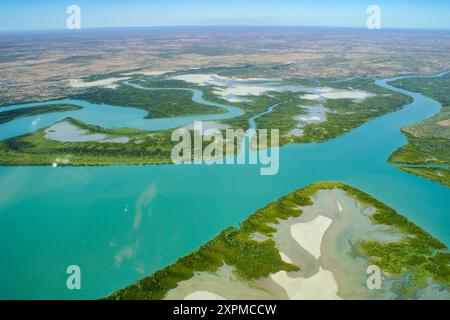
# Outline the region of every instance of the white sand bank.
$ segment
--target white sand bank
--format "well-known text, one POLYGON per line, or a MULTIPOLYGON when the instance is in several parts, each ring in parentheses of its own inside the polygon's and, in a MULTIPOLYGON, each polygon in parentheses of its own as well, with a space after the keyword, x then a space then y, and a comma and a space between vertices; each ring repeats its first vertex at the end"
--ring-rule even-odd
POLYGON ((184 299, 185 300, 226 300, 225 298, 219 295, 208 291, 202 290, 198 290, 188 294, 184 299))
POLYGON ((272 87, 265 85, 252 84, 251 82, 269 81, 272 79, 252 78, 238 78, 234 77, 232 78, 219 76, 215 74, 188 74, 184 75, 173 76, 172 79, 179 80, 202 86, 214 86, 215 88, 214 93, 227 101, 236 103, 241 102, 248 102, 248 100, 241 97, 252 96, 258 96, 266 93, 270 91, 277 91, 276 87, 272 87))
POLYGON ((179 282, 177 287, 169 291, 164 299, 169 300, 197 299, 222 297, 222 299, 247 300, 255 300, 270 299, 274 297, 270 293, 247 282, 237 279, 233 271, 233 267, 225 265, 218 269, 218 271, 213 273, 205 272, 198 272, 190 279, 179 282))
POLYGON ((341 99, 345 98, 357 101, 361 101, 369 97, 373 96, 373 94, 359 90, 345 90, 330 88, 310 88, 299 86, 287 86, 282 84, 280 79, 249 78, 225 77, 214 74, 184 74, 171 77, 171 79, 184 81, 190 83, 202 86, 214 86, 213 93, 230 102, 244 102, 249 101, 241 97, 265 95, 270 92, 307 92, 301 98, 309 100, 341 99))
POLYGON ((282 260, 283 261, 287 263, 291 264, 293 263, 292 259, 288 258, 290 257, 283 252, 281 251, 279 252, 282 260))
POLYGON ((342 205, 339 200, 336 200, 336 204, 338 208, 338 210, 341 214, 343 212, 343 208, 342 205))
POLYGON ((246 78, 230 77, 220 76, 216 74, 185 74, 171 77, 172 79, 179 80, 199 85, 204 86, 215 86, 226 87, 234 85, 240 83, 242 84, 252 82, 261 82, 274 81, 278 81, 278 80, 262 78, 246 78))
POLYGON ((339 90, 331 88, 319 88, 315 94, 305 94, 301 96, 302 99, 318 101, 320 100, 333 99, 351 99, 355 101, 362 101, 366 99, 374 96, 374 94, 365 91, 359 90, 339 90))
POLYGON ((331 224, 333 219, 320 215, 310 222, 304 223, 298 223, 291 226, 291 233, 292 237, 296 240, 298 244, 310 253, 317 259, 321 256, 321 246, 323 237, 325 233, 331 224))
POLYGON ((301 96, 302 99, 311 100, 319 100, 321 99, 321 95, 317 94, 305 94, 301 96))
POLYGON ((319 272, 309 278, 305 278, 301 277, 297 278, 292 278, 288 276, 287 272, 281 271, 275 274, 271 275, 271 279, 284 288, 290 300, 341 300, 341 298, 337 295, 338 287, 336 280, 331 272, 320 268, 319 272))
POLYGON ((210 74, 182 74, 184 75, 179 75, 171 77, 171 79, 183 81, 195 84, 202 86, 215 85, 223 85, 222 78, 216 75, 210 74))

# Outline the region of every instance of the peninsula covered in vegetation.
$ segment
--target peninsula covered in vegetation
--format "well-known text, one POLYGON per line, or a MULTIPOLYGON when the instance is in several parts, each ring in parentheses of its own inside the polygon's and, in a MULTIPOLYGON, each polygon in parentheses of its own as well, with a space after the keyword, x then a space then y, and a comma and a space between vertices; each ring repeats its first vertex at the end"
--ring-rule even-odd
POLYGON ((430 78, 424 77, 409 78, 396 81, 392 83, 395 86, 411 91, 420 93, 433 98, 442 104, 442 108, 440 112, 431 118, 419 123, 409 125, 402 130, 407 136, 409 143, 392 154, 390 158, 390 162, 400 164, 399 168, 405 171, 437 182, 450 187, 450 90, 450 72, 442 76, 430 78))
POLYGON ((364 298, 381 299, 403 299, 450 298, 448 287, 450 283, 450 254, 444 244, 395 211, 369 195, 347 185, 333 182, 325 182, 311 185, 285 196, 257 211, 236 227, 231 227, 221 232, 218 236, 188 255, 179 259, 176 263, 156 272, 133 285, 109 295, 108 299, 358 299, 364 298), (383 277, 382 286, 376 291, 367 286, 367 268, 372 265, 380 268, 383 277))

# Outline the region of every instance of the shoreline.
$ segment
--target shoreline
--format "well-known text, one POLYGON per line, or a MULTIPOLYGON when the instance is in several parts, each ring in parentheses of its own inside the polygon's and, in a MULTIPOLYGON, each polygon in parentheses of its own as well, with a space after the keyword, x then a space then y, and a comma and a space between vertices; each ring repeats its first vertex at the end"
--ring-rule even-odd
MULTIPOLYGON (((278 200, 279 205, 283 204, 285 210, 290 210, 288 215, 269 217, 271 208, 275 208, 270 204, 249 217, 236 232, 247 237, 259 234, 251 243, 274 247, 272 262, 278 260, 281 264, 270 272, 246 278, 241 275, 240 266, 216 263, 216 267, 195 271, 187 278, 181 278, 173 285, 158 294, 161 299, 183 299, 191 294, 198 297, 199 292, 210 298, 216 295, 228 299, 328 299, 393 299, 399 294, 392 291, 390 286, 398 276, 389 275, 383 290, 376 292, 369 292, 366 283, 367 278, 366 269, 370 264, 371 257, 366 257, 362 250, 361 243, 385 245, 402 241, 405 232, 417 232, 418 237, 426 233, 410 222, 401 230, 393 225, 384 225, 377 222, 381 215, 391 215, 403 223, 407 220, 368 195, 341 183, 319 183, 306 187, 278 200), (321 239, 321 255, 317 257, 299 244, 294 238, 295 234, 284 232, 299 223, 308 223, 320 215, 327 217, 332 221, 325 230, 321 239), (267 215, 267 224, 248 230, 252 220, 262 218, 262 214, 267 215), (301 195, 308 197, 299 205, 292 201, 301 195), (296 270, 285 269, 289 266, 296 267, 296 270), (354 245, 359 247, 359 253, 355 250, 354 245)), ((173 265, 166 268, 162 275, 158 272, 142 281, 157 284, 170 274, 172 269, 197 255, 216 256, 220 251, 207 249, 218 240, 213 239, 198 250, 183 258, 173 265)), ((110 298, 130 298, 138 287, 134 285, 113 294, 110 298)), ((431 237, 429 246, 445 246, 431 237)), ((417 288, 417 294, 427 294, 426 285, 423 289, 417 288)), ((324 230, 324 223, 315 225, 324 230)), ((138 297, 145 298, 144 292, 140 292, 138 297)), ((385 276, 392 273, 385 270, 385 276)))

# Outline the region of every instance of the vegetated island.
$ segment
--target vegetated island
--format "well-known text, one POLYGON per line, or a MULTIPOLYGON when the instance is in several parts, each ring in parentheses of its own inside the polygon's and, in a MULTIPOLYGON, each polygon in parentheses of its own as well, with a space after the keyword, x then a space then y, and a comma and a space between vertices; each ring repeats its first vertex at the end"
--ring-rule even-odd
POLYGON ((442 105, 442 109, 438 114, 427 120, 414 124, 408 126, 402 129, 408 139, 409 143, 392 154, 389 160, 390 162, 400 164, 399 169, 437 182, 450 188, 450 97, 450 73, 441 77, 427 78, 410 78, 399 80, 392 82, 394 86, 425 95, 439 101, 442 105))
MULTIPOLYGON (((213 68, 205 68, 194 71, 178 72, 143 78, 138 75, 126 81, 148 88, 165 88, 165 90, 144 90, 132 87, 120 82, 104 87, 89 88, 85 94, 76 96, 92 102, 141 108, 149 111, 148 118, 183 116, 199 112, 207 114, 225 109, 203 105, 192 102, 192 93, 179 88, 202 90, 205 99, 216 104, 238 107, 244 111, 244 115, 209 123, 224 132, 226 128, 245 130, 249 128, 249 119, 253 118, 257 129, 280 129, 280 144, 322 142, 339 136, 381 115, 397 110, 410 101, 410 97, 375 86, 373 80, 356 79, 340 82, 333 79, 280 79, 274 82, 270 79, 250 78, 239 78, 240 73, 247 77, 253 74, 241 68, 221 68, 222 75, 212 74, 220 71, 213 68), (303 91, 311 88, 319 90, 314 94, 303 91)), ((51 165, 58 159, 66 159, 59 164, 66 166, 132 164, 171 164, 171 151, 177 143, 171 141, 172 130, 146 131, 133 129, 108 129, 86 124, 74 119, 66 119, 59 123, 26 135, 11 138, 0 142, 0 150, 2 154, 0 165, 51 165)), ((123 79, 120 74, 115 74, 116 79, 123 79)))
POLYGON ((81 109, 81 107, 76 105, 66 104, 54 104, 52 105, 46 105, 27 108, 13 109, 14 110, 4 111, 0 110, 0 124, 2 124, 16 119, 38 115, 43 114, 49 113, 60 112, 72 111, 81 109))
POLYGON ((107 129, 85 123, 69 117, 50 126, 22 136, 10 138, 0 142, 0 150, 2 154, 0 164, 10 166, 27 166, 40 165, 47 166, 56 164, 63 166, 103 166, 123 164, 163 164, 171 163, 170 155, 173 147, 170 132, 166 131, 154 132, 132 129, 107 129))
POLYGON ((237 227, 231 227, 221 232, 218 236, 172 265, 160 270, 128 287, 111 294, 107 299, 298 299, 450 299, 450 254, 444 244, 398 213, 372 197, 350 186, 333 182, 312 184, 283 197, 252 214, 237 227), (381 272, 379 286, 372 286, 370 270, 377 270, 381 272))
POLYGON ((192 101, 192 92, 185 90, 166 90, 162 87, 161 90, 143 90, 124 84, 119 84, 114 88, 94 87, 90 88, 84 93, 73 96, 73 98, 85 100, 91 103, 98 104, 106 104, 110 105, 132 107, 142 109, 148 112, 147 119, 179 117, 178 116, 218 114, 227 112, 223 108, 208 106, 192 101))

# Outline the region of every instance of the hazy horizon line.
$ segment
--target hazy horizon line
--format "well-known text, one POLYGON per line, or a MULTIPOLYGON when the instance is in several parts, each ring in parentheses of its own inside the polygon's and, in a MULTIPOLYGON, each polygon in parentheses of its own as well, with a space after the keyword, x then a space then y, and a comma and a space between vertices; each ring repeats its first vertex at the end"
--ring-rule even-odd
POLYGON ((71 30, 64 28, 47 28, 25 29, 0 29, 0 32, 6 33, 11 32, 19 33, 34 32, 52 32, 50 31, 60 32, 64 31, 71 32, 77 32, 97 30, 137 29, 163 29, 186 28, 259 28, 263 27, 278 28, 295 28, 340 29, 348 29, 365 30, 373 32, 382 32, 383 30, 412 31, 450 31, 450 28, 405 27, 384 27, 378 30, 370 30, 365 27, 359 26, 338 26, 316 25, 299 25, 295 24, 289 25, 275 24, 269 25, 238 25, 240 24, 232 25, 201 25, 162 25, 140 26, 117 26, 95 27, 82 27, 81 29, 71 30))

